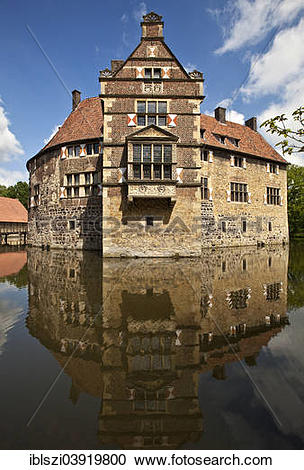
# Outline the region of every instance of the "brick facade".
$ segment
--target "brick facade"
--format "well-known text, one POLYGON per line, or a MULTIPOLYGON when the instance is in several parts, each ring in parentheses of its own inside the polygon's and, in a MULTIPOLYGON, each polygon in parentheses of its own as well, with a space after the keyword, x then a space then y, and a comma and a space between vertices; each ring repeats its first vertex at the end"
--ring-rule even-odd
POLYGON ((202 247, 284 243, 288 242, 286 179, 286 161, 269 146, 254 128, 256 120, 252 119, 243 126, 226 121, 224 108, 217 108, 216 118, 200 115, 200 105, 203 100, 203 74, 197 71, 187 72, 164 42, 162 18, 152 13, 143 17, 141 42, 125 61, 112 61, 112 70, 105 69, 100 72, 100 97, 80 101, 80 93, 75 89, 73 93, 73 111, 51 141, 29 162, 31 197, 29 227, 29 244, 56 247, 86 249, 100 249, 105 257, 200 256, 202 247))

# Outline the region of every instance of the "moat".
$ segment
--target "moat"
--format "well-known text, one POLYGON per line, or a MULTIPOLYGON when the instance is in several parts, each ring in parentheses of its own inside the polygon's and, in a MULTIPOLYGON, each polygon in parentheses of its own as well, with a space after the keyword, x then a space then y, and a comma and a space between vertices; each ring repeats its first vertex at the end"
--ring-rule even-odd
POLYGON ((102 259, 98 253, 62 250, 43 251, 37 248, 1 250, 0 255, 0 397, 1 407, 0 440, 2 449, 303 449, 304 440, 304 244, 292 244, 288 247, 241 248, 206 250, 201 259, 102 259))

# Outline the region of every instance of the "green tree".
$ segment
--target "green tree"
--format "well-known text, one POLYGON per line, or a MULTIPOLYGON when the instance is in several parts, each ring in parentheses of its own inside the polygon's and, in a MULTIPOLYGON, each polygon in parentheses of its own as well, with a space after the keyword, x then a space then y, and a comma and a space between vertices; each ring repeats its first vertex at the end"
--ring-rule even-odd
POLYGON ((296 165, 290 165, 287 171, 288 193, 288 208, 289 230, 291 235, 295 235, 297 233, 304 233, 304 168, 296 165))
POLYGON ((0 186, 0 196, 5 197, 7 197, 17 199, 27 208, 28 208, 29 188, 28 183, 19 181, 13 186, 5 187, 7 186, 1 185, 0 186))
POLYGON ((281 146, 283 154, 288 154, 290 155, 294 153, 304 152, 304 106, 301 106, 292 113, 291 117, 294 123, 293 128, 286 126, 288 119, 285 114, 281 114, 262 123, 261 126, 266 128, 266 131, 272 134, 276 134, 282 139, 275 146, 281 146))

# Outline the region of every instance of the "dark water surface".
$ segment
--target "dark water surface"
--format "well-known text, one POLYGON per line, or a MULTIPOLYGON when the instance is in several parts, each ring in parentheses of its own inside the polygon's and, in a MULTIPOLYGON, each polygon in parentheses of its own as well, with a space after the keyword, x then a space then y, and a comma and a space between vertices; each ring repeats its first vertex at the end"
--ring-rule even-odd
POLYGON ((25 251, 0 252, 0 436, 1 448, 38 449, 129 449, 136 448, 159 449, 294 449, 304 448, 304 245, 294 244, 289 248, 275 247, 259 249, 249 248, 206 251, 201 259, 133 259, 103 259, 95 252, 42 251, 34 248, 25 251))

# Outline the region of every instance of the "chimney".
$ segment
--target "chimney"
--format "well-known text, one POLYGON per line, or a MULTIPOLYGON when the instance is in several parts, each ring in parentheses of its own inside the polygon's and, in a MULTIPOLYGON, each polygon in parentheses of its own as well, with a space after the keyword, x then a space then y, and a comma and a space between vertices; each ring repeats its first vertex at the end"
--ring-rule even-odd
POLYGON ((124 60, 112 60, 111 63, 111 70, 114 74, 124 63, 124 60))
POLYGON ((251 118, 246 121, 245 120, 245 125, 250 128, 254 131, 257 131, 257 118, 255 117, 253 117, 251 118))
POLYGON ((143 16, 143 21, 141 22, 142 32, 142 38, 148 39, 152 39, 157 38, 163 39, 163 28, 164 24, 162 21, 162 17, 157 14, 153 12, 151 12, 143 16))
POLYGON ((74 111, 77 107, 81 100, 81 92, 75 89, 75 90, 72 91, 72 111, 74 111))
POLYGON ((225 123, 226 121, 226 108, 221 107, 217 107, 214 112, 216 120, 222 123, 225 123))

